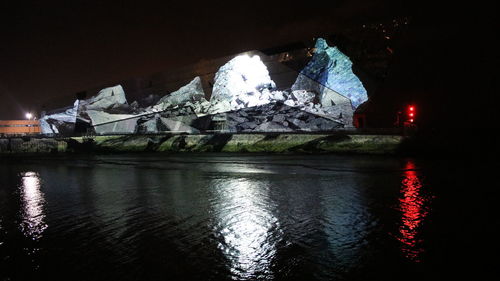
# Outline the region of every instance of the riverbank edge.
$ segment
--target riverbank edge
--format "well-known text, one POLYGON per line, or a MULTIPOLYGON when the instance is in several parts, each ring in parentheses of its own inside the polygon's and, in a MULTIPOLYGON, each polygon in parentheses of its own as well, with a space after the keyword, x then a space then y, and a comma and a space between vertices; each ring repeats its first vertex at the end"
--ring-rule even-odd
POLYGON ((163 153, 196 152, 279 153, 343 153, 366 154, 395 154, 401 151, 407 138, 400 135, 374 135, 330 134, 223 134, 201 135, 125 135, 82 137, 56 138, 8 138, 0 139, 0 154, 79 153, 125 153, 156 152, 163 153))

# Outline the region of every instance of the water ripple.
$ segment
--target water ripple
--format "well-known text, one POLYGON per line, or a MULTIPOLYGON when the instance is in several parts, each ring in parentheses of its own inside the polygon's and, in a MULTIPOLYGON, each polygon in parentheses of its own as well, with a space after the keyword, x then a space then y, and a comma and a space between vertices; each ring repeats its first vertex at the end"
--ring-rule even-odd
POLYGON ((49 161, 36 164, 35 159, 26 164, 11 163, 13 176, 5 176, 7 169, 0 169, 0 203, 0 250, 6 253, 1 255, 0 266, 8 264, 8 271, 0 272, 0 279, 35 279, 40 272, 86 280, 156 280, 168 278, 174 280, 320 280, 367 279, 379 264, 389 267, 386 258, 391 262, 420 261, 422 254, 426 249, 420 234, 431 211, 425 192, 420 169, 414 166, 400 167, 400 161, 363 159, 307 156, 273 157, 184 156, 147 157, 104 155, 73 161, 49 161))

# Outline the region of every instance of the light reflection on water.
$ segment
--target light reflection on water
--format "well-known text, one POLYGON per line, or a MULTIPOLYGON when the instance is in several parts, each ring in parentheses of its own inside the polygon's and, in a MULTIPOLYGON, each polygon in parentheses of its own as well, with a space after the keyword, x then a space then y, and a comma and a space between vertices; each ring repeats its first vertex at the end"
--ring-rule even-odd
MULTIPOLYGON (((103 156, 101 161, 81 159, 77 161, 38 163, 33 166, 22 165, 0 179, 0 231, 10 231, 9 235, 0 234, 0 252, 5 249, 9 271, 3 274, 13 280, 23 280, 24 270, 36 277, 41 273, 75 276, 81 280, 159 280, 172 274, 172 280, 383 280, 384 275, 403 270, 400 265, 423 266, 430 259, 421 257, 425 249, 429 253, 429 243, 422 244, 422 231, 432 225, 427 187, 433 184, 425 169, 417 170, 412 160, 402 166, 399 159, 318 157, 306 156, 240 157, 184 156, 159 158, 103 156), (23 270, 15 268, 19 264, 26 265, 23 270)), ((2 277, 2 260, 0 260, 0 281, 2 277)))
POLYGON ((402 214, 402 220, 399 229, 400 236, 397 238, 401 243, 401 250, 406 257, 411 260, 417 262, 421 262, 420 257, 424 250, 422 246, 423 241, 419 238, 420 228, 424 219, 428 213, 428 199, 421 194, 422 187, 422 183, 415 169, 415 165, 413 161, 409 160, 406 164, 404 175, 402 182, 401 189, 402 198, 399 199, 400 206, 399 207, 402 214))
POLYGON ((214 205, 216 216, 216 231, 221 237, 218 247, 230 262, 230 270, 233 276, 238 279, 250 279, 261 274, 268 276, 272 275, 270 267, 276 251, 276 244, 280 241, 282 233, 278 219, 270 212, 273 204, 269 202, 267 187, 250 180, 240 179, 221 180, 214 180, 214 188, 216 193, 214 205))
POLYGON ((41 237, 43 232, 47 227, 45 220, 44 206, 45 202, 44 195, 40 188, 40 178, 38 173, 32 172, 26 172, 22 174, 22 182, 19 188, 20 188, 22 204, 22 220, 20 227, 25 236, 33 240, 37 240, 41 237))

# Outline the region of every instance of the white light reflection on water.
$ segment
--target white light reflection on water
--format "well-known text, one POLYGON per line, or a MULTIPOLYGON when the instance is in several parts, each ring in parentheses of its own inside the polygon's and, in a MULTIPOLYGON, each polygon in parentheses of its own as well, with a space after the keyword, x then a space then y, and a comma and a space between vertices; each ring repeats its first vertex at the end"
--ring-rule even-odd
POLYGON ((43 232, 47 227, 45 220, 44 206, 45 202, 44 195, 40 189, 40 178, 37 172, 27 172, 22 175, 22 183, 20 187, 22 206, 22 220, 20 227, 25 236, 34 240, 38 240, 42 235, 43 232))
POLYGON ((221 236, 219 247, 230 262, 231 273, 238 279, 253 279, 264 276, 271 277, 272 273, 270 267, 276 253, 276 247, 282 236, 282 232, 278 220, 271 212, 270 208, 273 208, 273 204, 269 202, 267 186, 261 182, 256 182, 243 179, 215 182, 216 194, 216 200, 214 204, 217 222, 217 233, 221 236))

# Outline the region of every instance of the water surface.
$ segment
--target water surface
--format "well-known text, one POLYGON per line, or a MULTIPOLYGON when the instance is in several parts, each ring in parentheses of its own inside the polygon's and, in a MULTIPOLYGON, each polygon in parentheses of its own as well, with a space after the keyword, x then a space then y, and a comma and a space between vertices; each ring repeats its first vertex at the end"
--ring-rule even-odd
MULTIPOLYGON (((474 204, 464 206, 463 179, 454 165, 406 158, 363 156, 303 155, 266 155, 183 154, 166 156, 144 155, 71 156, 3 159, 0 164, 0 280, 36 279, 95 280, 407 280, 448 278, 451 269, 464 264, 463 258, 474 258, 465 252, 477 232, 463 222, 473 218, 463 208, 477 208, 474 204)), ((483 218, 474 222, 479 226, 489 223, 489 219, 483 218)))

